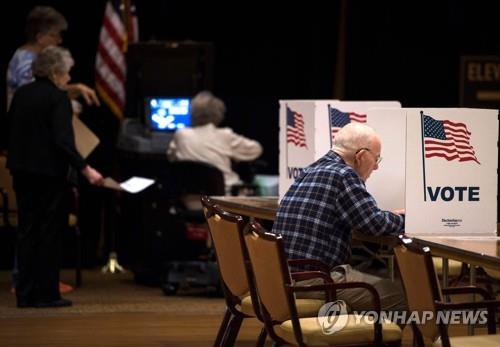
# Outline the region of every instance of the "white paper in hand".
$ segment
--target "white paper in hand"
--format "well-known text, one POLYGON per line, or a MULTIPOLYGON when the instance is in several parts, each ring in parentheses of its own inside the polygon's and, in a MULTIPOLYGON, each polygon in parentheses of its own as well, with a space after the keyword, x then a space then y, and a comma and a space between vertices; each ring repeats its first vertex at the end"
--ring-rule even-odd
POLYGON ((145 189, 151 185, 155 182, 155 180, 141 177, 136 177, 134 176, 120 184, 120 187, 124 190, 130 193, 137 193, 145 189))

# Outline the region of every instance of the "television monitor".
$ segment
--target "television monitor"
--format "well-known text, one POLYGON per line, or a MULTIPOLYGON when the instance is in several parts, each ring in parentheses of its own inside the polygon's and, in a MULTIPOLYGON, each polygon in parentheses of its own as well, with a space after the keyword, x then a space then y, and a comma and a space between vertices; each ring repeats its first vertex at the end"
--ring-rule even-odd
POLYGON ((148 97, 145 101, 145 122, 148 129, 152 131, 169 132, 174 132, 178 129, 191 126, 190 98, 185 97, 148 97))

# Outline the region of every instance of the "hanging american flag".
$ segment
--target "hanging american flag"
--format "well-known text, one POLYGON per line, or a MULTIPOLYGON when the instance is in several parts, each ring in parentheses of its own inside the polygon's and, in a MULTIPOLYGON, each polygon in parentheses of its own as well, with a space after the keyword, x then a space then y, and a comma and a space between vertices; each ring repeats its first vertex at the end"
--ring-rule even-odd
POLYGON ((343 127, 349 123, 352 122, 366 123, 367 119, 366 114, 359 114, 352 112, 342 112, 335 108, 328 106, 329 113, 330 117, 331 135, 333 139, 338 131, 343 127))
POLYGON ((126 70, 125 54, 128 44, 134 42, 138 42, 138 25, 134 6, 130 0, 109 0, 106 5, 99 41, 96 59, 96 89, 103 100, 117 117, 123 118, 125 103, 125 92, 126 70))
POLYGON ((454 122, 447 120, 436 120, 430 116, 423 114, 423 118, 425 158, 438 157, 446 159, 447 161, 458 160, 459 162, 474 161, 480 164, 470 143, 471 132, 467 128, 466 124, 454 122))
POLYGON ((297 112, 293 111, 287 106, 286 108, 287 118, 287 128, 286 132, 287 136, 287 143, 291 143, 299 147, 303 147, 307 148, 304 127, 304 122, 303 115, 297 112))

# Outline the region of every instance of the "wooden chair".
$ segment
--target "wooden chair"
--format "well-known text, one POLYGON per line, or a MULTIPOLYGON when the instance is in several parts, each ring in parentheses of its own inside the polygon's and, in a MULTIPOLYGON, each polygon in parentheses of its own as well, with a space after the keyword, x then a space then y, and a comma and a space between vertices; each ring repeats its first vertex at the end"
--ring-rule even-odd
MULTIPOLYGON (((6 157, 2 155, 0 158, 0 193, 1 197, 0 202, 0 208, 2 216, 0 223, 0 227, 11 229, 16 229, 18 224, 17 204, 15 192, 13 188, 13 182, 10 173, 6 167, 6 157)), ((76 238, 75 271, 75 286, 80 287, 82 282, 81 267, 81 236, 78 221, 78 192, 76 188, 72 189, 74 208, 72 213, 70 213, 68 221, 68 227, 74 230, 76 238)))
POLYGON ((489 300, 488 294, 484 289, 473 287, 454 287, 441 290, 433 264, 430 248, 417 246, 411 240, 401 237, 402 244, 395 247, 394 250, 408 302, 409 310, 413 312, 419 312, 419 317, 422 317, 423 311, 432 312, 433 317, 419 324, 412 323, 415 345, 420 346, 457 346, 500 345, 500 335, 461 336, 457 337, 449 337, 447 326, 443 320, 437 320, 438 311, 481 309, 488 308, 488 334, 495 334, 496 330, 494 313, 496 307, 500 305, 500 301, 489 300), (442 295, 466 294, 468 293, 480 294, 486 300, 475 302, 445 303, 442 295))
POLYGON ((197 210, 201 213, 202 207, 200 203, 201 195, 225 195, 225 185, 224 176, 221 170, 210 164, 202 162, 185 160, 181 161, 174 161, 168 164, 168 184, 173 185, 169 188, 172 195, 176 198, 189 210, 197 210))
POLYGON ((16 229, 17 223, 17 214, 14 207, 16 205, 15 198, 15 194, 12 187, 12 180, 9 172, 5 167, 5 157, 0 156, 0 227, 2 250, 0 257, 3 263, 8 264, 12 267, 15 255, 15 248, 17 233, 16 229))
POLYGON ((489 294, 493 297, 495 297, 500 294, 500 270, 491 268, 483 267, 478 267, 477 269, 479 272, 478 281, 484 282, 484 284, 489 294))
MULTIPOLYGON (((469 265, 465 263, 452 259, 448 259, 448 275, 449 283, 446 284, 446 286, 453 286, 457 285, 466 278, 469 274, 469 265)), ((443 278, 443 258, 433 256, 432 258, 436 274, 441 278, 443 278)))
POLYGON ((499 284, 500 284, 500 271, 499 269, 495 269, 483 267, 483 269, 487 276, 488 276, 499 284))
MULTIPOLYGON (((243 238, 243 230, 246 224, 241 216, 225 211, 213 203, 207 196, 203 196, 201 200, 205 216, 208 223, 225 296, 227 309, 213 346, 233 346, 243 319, 250 317, 256 317, 261 320, 257 296, 252 280, 253 276, 251 270, 243 238)), ((316 316, 320 307, 324 304, 324 300, 306 299, 300 299, 297 305, 300 316, 316 316)), ((263 329, 257 341, 257 346, 263 346, 266 336, 265 329, 263 329)))
MULTIPOLYGON (((328 290, 329 300, 336 299, 336 289, 364 288, 372 294, 374 311, 380 315, 380 299, 375 288, 367 283, 356 282, 342 283, 326 283, 321 285, 299 286, 293 283, 294 278, 290 272, 284 249, 282 237, 267 232, 257 223, 251 223, 250 227, 245 234, 245 241, 253 271, 262 314, 267 332, 277 345, 289 344, 299 346, 365 346, 400 345, 402 334, 401 329, 395 324, 390 322, 381 324, 378 320, 369 320, 350 314, 335 316, 346 325, 332 334, 324 333, 318 319, 318 313, 312 318, 300 318, 298 314, 297 303, 295 296, 297 292, 328 290)), ((327 316, 328 321, 333 317, 327 316)))
MULTIPOLYGON (((453 259, 448 259, 448 275, 454 277, 461 279, 467 274, 468 270, 468 266, 464 263, 453 259)), ((433 264, 435 268, 437 275, 441 276, 443 272, 443 258, 439 257, 433 257, 433 264)))

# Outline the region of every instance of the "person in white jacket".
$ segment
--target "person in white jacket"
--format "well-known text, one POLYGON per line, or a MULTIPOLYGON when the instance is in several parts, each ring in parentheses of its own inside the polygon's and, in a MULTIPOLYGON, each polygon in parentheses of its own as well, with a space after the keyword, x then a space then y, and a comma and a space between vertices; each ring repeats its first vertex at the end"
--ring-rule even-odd
POLYGON ((223 172, 225 182, 226 192, 229 192, 232 185, 241 183, 239 175, 231 169, 231 160, 240 161, 247 161, 254 160, 262 154, 262 146, 256 141, 235 133, 232 129, 227 127, 221 128, 216 127, 223 121, 226 108, 224 102, 207 91, 202 91, 192 99, 191 108, 191 127, 177 130, 167 150, 167 154, 170 160, 188 160, 204 162, 213 165, 223 172))

